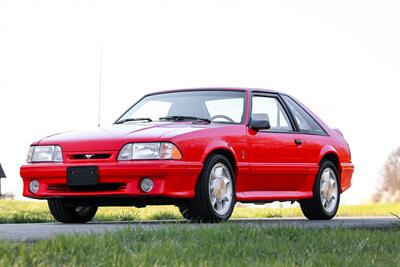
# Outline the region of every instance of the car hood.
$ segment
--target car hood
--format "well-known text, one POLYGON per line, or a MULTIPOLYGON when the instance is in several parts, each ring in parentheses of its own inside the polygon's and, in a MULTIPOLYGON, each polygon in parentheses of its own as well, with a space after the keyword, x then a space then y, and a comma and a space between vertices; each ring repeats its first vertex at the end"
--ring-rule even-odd
POLYGON ((113 151, 120 150, 124 144, 131 142, 144 142, 165 141, 177 136, 209 128, 219 127, 218 124, 206 124, 190 122, 154 122, 150 123, 129 123, 95 128, 82 131, 74 131, 66 132, 49 136, 39 141, 37 144, 44 145, 60 145, 64 151, 113 151))

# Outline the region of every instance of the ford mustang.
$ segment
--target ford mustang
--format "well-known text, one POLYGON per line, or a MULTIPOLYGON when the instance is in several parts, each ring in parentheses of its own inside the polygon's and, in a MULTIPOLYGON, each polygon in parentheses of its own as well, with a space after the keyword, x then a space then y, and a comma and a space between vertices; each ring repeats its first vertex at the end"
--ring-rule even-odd
POLYGON ((305 216, 313 220, 326 220, 334 217, 338 209, 341 194, 350 187, 354 167, 352 163, 350 149, 341 132, 330 128, 298 100, 288 95, 269 90, 253 89, 226 89, 191 89, 160 92, 146 95, 130 108, 110 126, 81 131, 67 132, 50 136, 33 143, 28 151, 27 164, 21 166, 20 173, 24 183, 23 195, 30 198, 47 200, 50 211, 56 220, 65 223, 82 223, 90 221, 95 215, 99 206, 117 206, 176 205, 186 220, 201 222, 217 222, 229 220, 236 202, 249 203, 269 203, 275 201, 298 201, 305 216))

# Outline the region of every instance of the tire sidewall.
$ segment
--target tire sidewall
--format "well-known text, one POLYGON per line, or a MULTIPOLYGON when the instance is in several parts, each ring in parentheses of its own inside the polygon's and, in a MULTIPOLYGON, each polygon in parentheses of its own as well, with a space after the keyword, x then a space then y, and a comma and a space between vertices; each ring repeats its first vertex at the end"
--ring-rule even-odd
POLYGON ((314 194, 316 197, 319 209, 321 210, 321 212, 325 214, 327 218, 333 218, 336 214, 338 210, 340 203, 340 190, 341 192, 340 185, 340 180, 338 174, 337 168, 336 167, 332 162, 328 161, 325 161, 321 163, 320 167, 315 184, 314 185, 314 194), (338 196, 337 203, 335 209, 331 212, 327 212, 323 206, 322 204, 320 190, 320 184, 323 172, 327 169, 328 168, 329 168, 333 170, 335 174, 336 182, 338 189, 338 196))
POLYGON ((63 223, 85 223, 93 219, 97 212, 98 208, 97 206, 90 206, 90 209, 88 213, 83 216, 76 212, 75 207, 70 207, 67 199, 49 199, 48 201, 48 205, 51 213, 56 220, 63 223))
POLYGON ((228 220, 231 215, 233 211, 236 201, 236 179, 235 174, 232 167, 230 163, 224 156, 220 155, 212 155, 206 162, 203 172, 201 181, 204 183, 205 192, 204 192, 207 199, 206 204, 207 202, 207 208, 212 215, 220 220, 228 220), (213 168, 217 163, 222 163, 227 167, 232 179, 232 191, 233 189, 232 197, 231 206, 225 214, 221 215, 217 213, 211 205, 209 188, 210 176, 211 172, 213 168))

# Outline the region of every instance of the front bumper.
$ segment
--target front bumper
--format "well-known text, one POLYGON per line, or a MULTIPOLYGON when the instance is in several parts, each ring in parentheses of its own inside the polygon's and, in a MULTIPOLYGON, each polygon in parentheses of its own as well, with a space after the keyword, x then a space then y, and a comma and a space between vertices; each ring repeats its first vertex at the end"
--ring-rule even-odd
POLYGON ((118 162, 104 163, 106 162, 93 162, 82 164, 76 163, 70 164, 66 163, 62 164, 52 163, 38 163, 21 166, 20 172, 24 185, 22 194, 26 197, 38 199, 46 199, 60 197, 154 197, 181 198, 193 198, 195 194, 195 185, 202 168, 202 163, 167 160, 154 160, 152 161, 140 161, 118 162), (67 184, 67 167, 97 166, 99 177, 98 181, 99 185, 89 189, 85 188, 78 190, 70 188, 67 184), (139 183, 143 177, 150 177, 154 182, 154 188, 148 193, 144 193, 140 188, 139 183), (29 182, 36 179, 41 184, 38 192, 34 194, 29 191, 29 182))

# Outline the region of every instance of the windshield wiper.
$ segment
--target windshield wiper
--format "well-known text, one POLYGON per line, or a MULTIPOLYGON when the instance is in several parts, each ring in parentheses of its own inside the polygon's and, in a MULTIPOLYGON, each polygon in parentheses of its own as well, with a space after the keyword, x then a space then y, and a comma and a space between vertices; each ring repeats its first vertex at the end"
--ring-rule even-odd
POLYGON ((152 122, 152 119, 148 118, 126 118, 128 119, 124 119, 117 122, 114 124, 122 124, 126 122, 141 121, 145 121, 152 122))
POLYGON ((164 117, 161 117, 158 119, 163 120, 168 120, 179 121, 188 120, 203 121, 209 123, 211 123, 211 120, 205 118, 201 118, 192 116, 168 116, 164 117))

